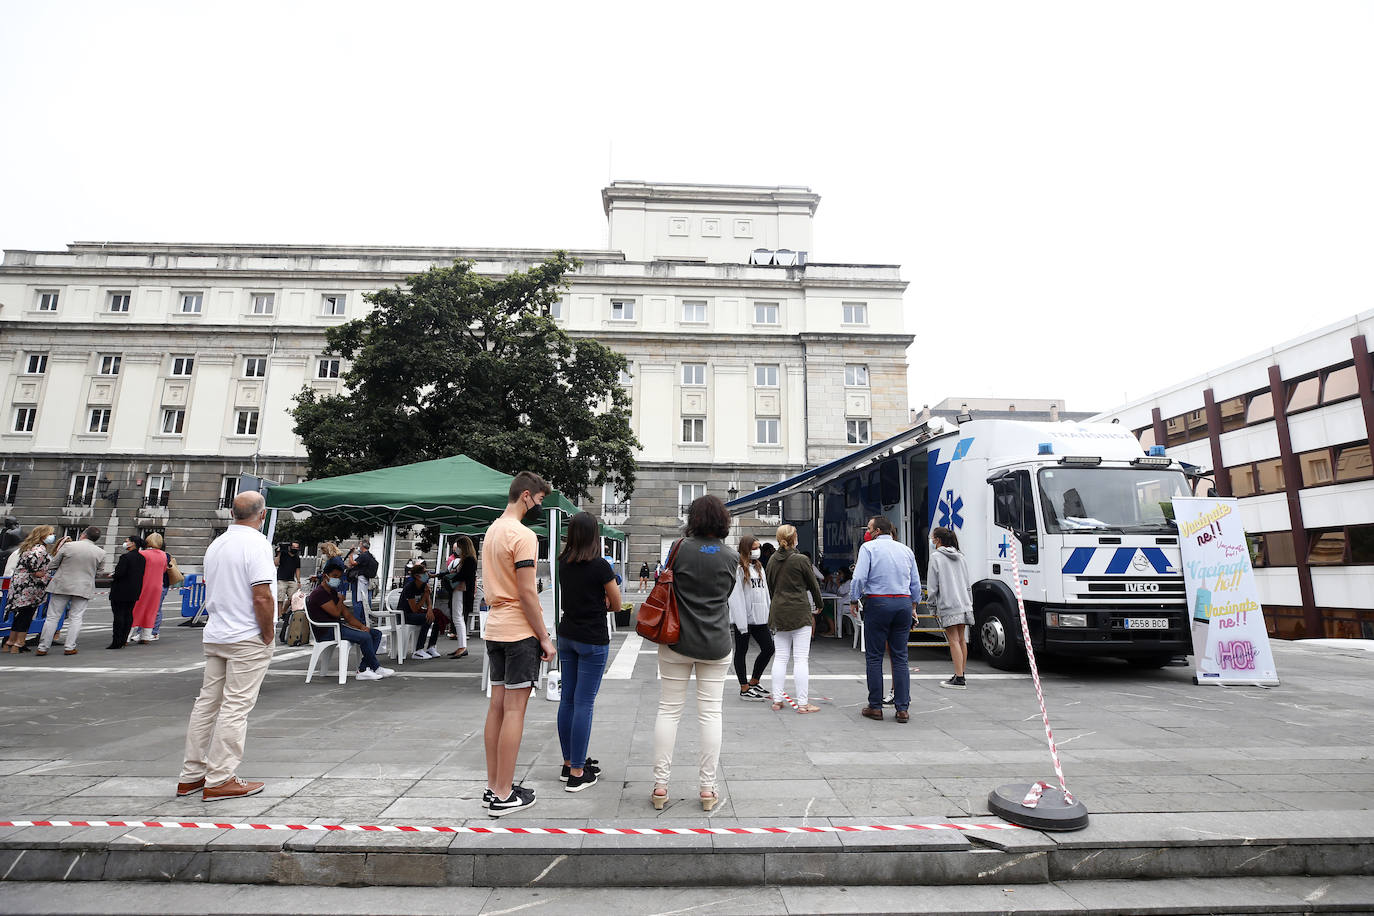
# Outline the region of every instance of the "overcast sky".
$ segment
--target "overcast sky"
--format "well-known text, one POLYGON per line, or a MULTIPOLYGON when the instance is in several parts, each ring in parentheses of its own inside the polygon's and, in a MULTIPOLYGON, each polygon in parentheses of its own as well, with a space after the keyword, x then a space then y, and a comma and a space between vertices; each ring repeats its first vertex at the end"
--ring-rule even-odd
POLYGON ((597 248, 607 243, 599 193, 608 178, 808 186, 821 195, 812 260, 900 264, 905 278, 912 406, 952 397, 1063 398, 1069 410, 1106 409, 1373 307, 1371 259, 1374 249, 1374 5, 1368 2, 1149 2, 651 3, 116 3, 0 2, 0 248, 60 248, 72 240, 352 243, 597 248))

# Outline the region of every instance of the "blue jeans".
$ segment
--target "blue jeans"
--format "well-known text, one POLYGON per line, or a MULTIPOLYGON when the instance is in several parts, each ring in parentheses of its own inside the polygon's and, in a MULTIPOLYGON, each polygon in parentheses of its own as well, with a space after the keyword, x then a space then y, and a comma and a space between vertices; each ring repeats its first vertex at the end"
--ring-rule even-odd
POLYGON ((157 609, 155 621, 152 631, 152 635, 156 637, 159 633, 163 617, 163 610, 162 603, 163 603, 170 588, 163 586, 157 609))
POLYGON ((883 672, 883 655, 890 653, 894 690, 894 706, 899 711, 906 711, 910 704, 910 673, 908 661, 908 643, 913 616, 910 597, 885 598, 869 597, 864 600, 863 619, 869 708, 882 709, 884 679, 883 672))
POLYGON ((557 721, 558 733, 563 756, 574 769, 584 768, 592 725, 593 708, 609 655, 609 646, 583 643, 560 637, 558 641, 561 675, 561 695, 557 721))
POLYGON ((341 639, 358 645, 362 656, 359 671, 366 670, 377 670, 380 666, 376 652, 382 638, 382 633, 379 629, 373 628, 367 631, 359 630, 346 625, 340 625, 341 639))

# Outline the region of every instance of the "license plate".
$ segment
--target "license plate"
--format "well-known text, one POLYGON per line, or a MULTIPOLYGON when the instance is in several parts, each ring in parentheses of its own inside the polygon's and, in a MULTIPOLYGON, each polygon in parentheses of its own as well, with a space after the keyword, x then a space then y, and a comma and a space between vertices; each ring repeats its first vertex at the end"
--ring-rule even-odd
POLYGON ((1125 622, 1128 629, 1168 629, 1168 620, 1165 618, 1127 618, 1125 622))

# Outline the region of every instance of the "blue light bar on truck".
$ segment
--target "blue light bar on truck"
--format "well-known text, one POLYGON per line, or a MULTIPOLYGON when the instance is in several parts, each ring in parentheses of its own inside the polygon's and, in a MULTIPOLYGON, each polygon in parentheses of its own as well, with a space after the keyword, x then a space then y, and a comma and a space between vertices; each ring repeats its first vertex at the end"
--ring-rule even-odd
POLYGON ((1159 445, 1153 445, 1149 447, 1148 455, 1152 457, 1161 457, 1166 455, 1166 451, 1165 446, 1159 445))
POLYGON ((1053 454, 1053 448, 1052 443, 1044 442, 1038 444, 1038 448, 1037 455, 1048 455, 1053 454))

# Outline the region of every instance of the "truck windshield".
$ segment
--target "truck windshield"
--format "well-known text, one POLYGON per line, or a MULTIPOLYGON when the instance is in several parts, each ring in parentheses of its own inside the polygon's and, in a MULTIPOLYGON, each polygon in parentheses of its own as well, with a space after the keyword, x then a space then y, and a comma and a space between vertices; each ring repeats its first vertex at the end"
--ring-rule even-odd
POLYGON ((1039 485, 1046 530, 1054 534, 1089 530, 1136 531, 1173 530, 1172 499, 1193 495, 1181 471, 1139 468, 1054 467, 1039 470, 1039 485))

